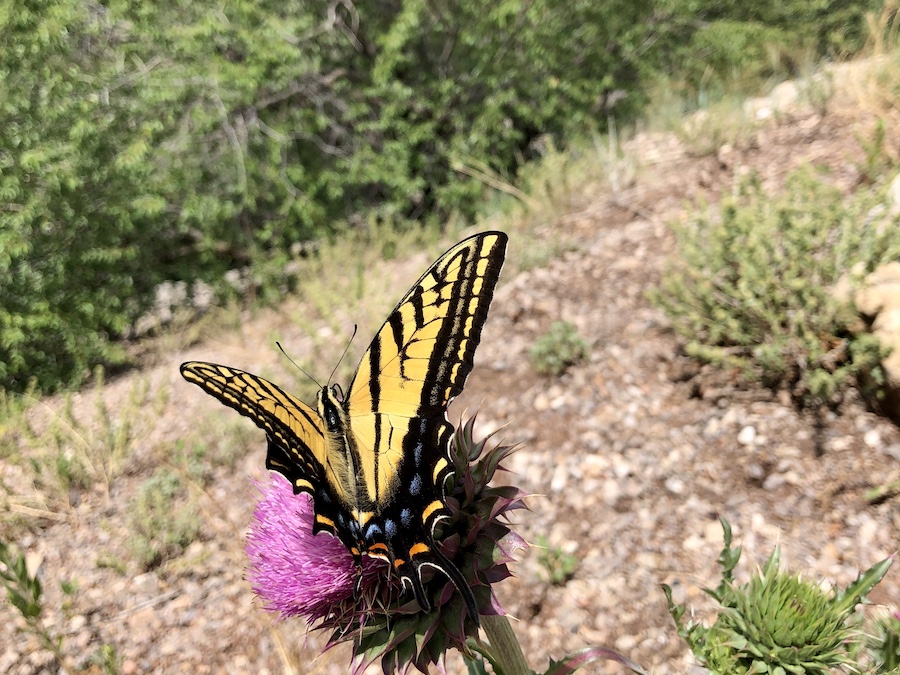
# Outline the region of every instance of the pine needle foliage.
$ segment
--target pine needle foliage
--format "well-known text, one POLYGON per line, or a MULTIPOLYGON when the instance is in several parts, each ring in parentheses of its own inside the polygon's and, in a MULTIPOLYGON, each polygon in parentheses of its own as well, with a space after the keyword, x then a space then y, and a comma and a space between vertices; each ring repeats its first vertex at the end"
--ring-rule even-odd
POLYGON ((900 257, 900 221, 884 206, 884 188, 861 191, 849 198, 807 169, 790 175, 784 193, 769 194, 757 179, 743 181, 717 214, 698 209, 682 224, 674 225, 679 256, 667 271, 660 288, 650 297, 667 312, 676 331, 686 339, 686 352, 693 357, 740 373, 746 380, 788 390, 799 406, 835 402, 848 387, 880 382, 879 364, 887 353, 873 336, 849 330, 858 319, 850 303, 838 299, 832 291, 840 278, 853 272, 857 280, 881 263, 900 257))

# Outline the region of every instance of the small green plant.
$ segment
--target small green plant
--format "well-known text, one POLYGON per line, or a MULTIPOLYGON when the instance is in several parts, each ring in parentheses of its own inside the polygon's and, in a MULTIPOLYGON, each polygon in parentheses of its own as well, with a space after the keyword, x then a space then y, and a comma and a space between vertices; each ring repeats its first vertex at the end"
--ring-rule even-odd
POLYGON ((721 147, 727 144, 738 147, 745 146, 760 125, 750 117, 743 107, 743 96, 739 99, 728 97, 713 103, 709 103, 687 118, 679 117, 674 130, 691 155, 701 157, 716 153, 721 147))
POLYGON ((586 358, 589 352, 589 346, 585 340, 579 336, 576 327, 570 322, 558 321, 553 323, 547 333, 538 338, 530 350, 529 355, 532 365, 539 374, 553 376, 558 376, 565 372, 569 367, 582 361, 586 358))
POLYGON ((60 580, 60 588, 64 596, 61 608, 65 616, 69 618, 74 614, 74 610, 76 598, 79 588, 78 580, 60 580))
POLYGON ((41 621, 44 608, 42 597, 43 591, 41 582, 37 575, 31 575, 28 570, 24 554, 15 552, 6 542, 0 541, 0 582, 6 590, 9 603, 18 610, 25 622, 25 629, 37 638, 41 647, 52 653, 58 664, 69 672, 75 672, 63 654, 63 637, 56 635, 41 621))
POLYGON ((194 505, 187 500, 186 492, 178 475, 168 470, 160 470, 140 485, 130 507, 129 518, 132 534, 127 544, 137 563, 145 570, 154 568, 166 560, 179 554, 199 535, 200 527, 199 515, 194 505))
POLYGON ((33 379, 23 393, 17 393, 0 388, 0 458, 8 458, 17 454, 20 449, 19 438, 28 431, 25 413, 35 400, 37 394, 35 381, 33 379))
POLYGON ((884 190, 864 190, 849 198, 808 171, 799 171, 788 178, 785 194, 769 195, 755 179, 739 184, 736 197, 724 203, 719 219, 698 210, 686 223, 675 227, 680 258, 667 270, 659 290, 650 293, 650 298, 667 312, 676 331, 687 339, 686 352, 693 357, 741 373, 747 381, 788 390, 799 406, 836 402, 848 387, 880 382, 880 363, 886 352, 872 335, 850 331, 858 319, 849 302, 838 298, 832 290, 840 278, 856 268, 864 274, 882 262, 900 256, 900 222, 883 208, 884 190))
POLYGON ((95 564, 98 569, 111 569, 121 576, 125 576, 128 570, 126 562, 110 553, 100 553, 97 557, 95 564))
POLYGON ((856 167, 860 175, 861 180, 868 183, 874 183, 881 177, 893 169, 895 161, 888 152, 886 127, 883 118, 879 117, 869 139, 857 133, 856 138, 865 154, 865 159, 863 163, 856 163, 856 167))
POLYGON ((771 674, 826 675, 835 669, 854 665, 852 657, 866 639, 853 620, 855 608, 884 576, 893 561, 889 557, 863 573, 846 589, 827 592, 818 585, 781 569, 779 548, 774 550, 760 571, 746 584, 736 584, 733 572, 740 559, 741 547, 731 547, 732 535, 728 522, 721 518, 725 543, 718 560, 722 568, 722 579, 716 589, 703 589, 722 606, 717 618, 710 627, 694 621, 683 622, 686 606, 674 604, 670 587, 663 585, 671 615, 678 629, 679 636, 686 640, 695 656, 715 675, 771 674))
POLYGON ((122 660, 114 646, 109 644, 103 644, 97 650, 90 659, 90 663, 98 667, 104 675, 117 675, 121 672, 122 660))
POLYGON ((243 457, 258 439, 256 430, 247 420, 240 418, 235 419, 233 415, 217 415, 201 420, 195 432, 189 438, 176 440, 172 451, 166 454, 172 458, 172 464, 183 477, 205 488, 214 478, 216 469, 233 467, 239 458, 243 457))
POLYGON ((874 634, 869 638, 868 649, 874 664, 877 668, 875 672, 879 674, 900 673, 900 612, 895 611, 891 614, 880 618, 876 621, 874 634))
POLYGON ((29 417, 21 416, 16 424, 19 433, 14 441, 32 469, 35 487, 52 502, 68 503, 69 492, 87 489, 98 482, 108 491, 112 481, 119 476, 128 464, 136 440, 159 411, 159 401, 150 401, 148 383, 144 380, 137 380, 124 397, 113 406, 107 402, 104 372, 99 366, 94 372, 93 414, 83 412, 72 393, 65 395, 61 406, 52 408, 47 403, 40 403, 44 410, 33 416, 40 421, 36 424, 29 417))
POLYGON ((817 113, 823 116, 827 113, 835 94, 834 74, 830 71, 826 70, 809 74, 797 82, 800 95, 817 113))
POLYGON ((578 558, 571 554, 567 553, 559 546, 550 547, 547 538, 539 534, 537 538, 538 554, 538 562, 545 572, 550 583, 554 585, 563 585, 571 578, 578 566, 578 558))

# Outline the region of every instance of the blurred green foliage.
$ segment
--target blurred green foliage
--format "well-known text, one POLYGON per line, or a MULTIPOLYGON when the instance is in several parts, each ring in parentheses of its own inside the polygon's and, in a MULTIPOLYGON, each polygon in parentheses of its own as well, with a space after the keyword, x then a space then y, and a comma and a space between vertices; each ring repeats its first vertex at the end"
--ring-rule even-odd
POLYGON ((747 379, 774 388, 785 388, 800 406, 835 402, 848 387, 879 383, 879 363, 888 354, 871 333, 850 330, 858 318, 849 301, 840 298, 834 289, 843 276, 852 284, 883 262, 900 258, 900 222, 884 205, 886 185, 863 190, 849 198, 806 169, 790 175, 784 193, 770 195, 755 178, 741 183, 734 198, 724 201, 719 215, 700 209, 675 228, 680 258, 667 271, 659 290, 650 297, 668 313, 676 330, 687 339, 686 352, 694 357, 742 373, 747 379))
POLYGON ((202 525, 196 505, 188 499, 187 490, 178 474, 169 470, 159 469, 139 486, 136 494, 129 505, 129 526, 131 533, 127 543, 135 562, 145 571, 156 567, 166 560, 178 556, 200 535, 202 525))
POLYGON ((534 343, 529 350, 529 360, 535 371, 542 375, 557 377, 563 374, 569 367, 585 360, 589 356, 590 346, 579 334, 575 325, 565 321, 557 321, 552 323, 547 332, 536 339, 534 343))
POLYGON ((647 78, 673 78, 689 91, 730 79, 738 71, 765 78, 778 70, 766 52, 770 43, 809 45, 815 53, 853 52, 864 40, 863 12, 881 3, 838 0, 739 3, 698 0, 475 2, 470 0, 308 3, 297 0, 173 3, 61 0, 1 0, 0 5, 0 307, 0 387, 22 392, 32 377, 44 392, 82 381, 96 363, 116 364, 126 357, 114 344, 153 303, 155 287, 163 280, 208 281, 224 295, 223 271, 256 263, 259 286, 281 285, 281 269, 300 244, 352 228, 474 214, 484 185, 469 174, 487 171, 510 181, 521 163, 538 152, 536 140, 605 126, 608 114, 629 120, 642 108, 647 78))

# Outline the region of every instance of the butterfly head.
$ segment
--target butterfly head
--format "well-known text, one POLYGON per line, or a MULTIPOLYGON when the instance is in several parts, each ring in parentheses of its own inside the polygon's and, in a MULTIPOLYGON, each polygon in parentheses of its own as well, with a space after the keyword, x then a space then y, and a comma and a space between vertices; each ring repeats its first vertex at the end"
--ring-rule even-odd
POLYGON ((338 433, 348 428, 347 423, 344 419, 343 400, 343 393, 339 385, 335 384, 330 387, 327 386, 320 389, 317 395, 317 406, 319 414, 324 421, 329 432, 334 433, 338 433))

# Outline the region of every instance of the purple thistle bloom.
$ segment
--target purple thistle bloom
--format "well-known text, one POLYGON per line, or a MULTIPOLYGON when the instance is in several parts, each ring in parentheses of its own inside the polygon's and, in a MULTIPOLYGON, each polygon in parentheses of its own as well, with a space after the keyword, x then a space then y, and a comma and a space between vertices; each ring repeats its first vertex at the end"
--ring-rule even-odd
MULTIPOLYGON (((302 616, 311 624, 334 613, 335 607, 352 599, 356 575, 352 556, 339 539, 325 533, 313 535, 313 501, 308 494, 294 494, 288 480, 275 472, 268 483, 260 486, 263 496, 256 508, 245 548, 250 560, 247 576, 255 593, 261 598, 267 610, 278 612, 281 618, 302 616)), ((386 562, 364 556, 363 563, 363 586, 368 586, 388 568, 386 562)))

